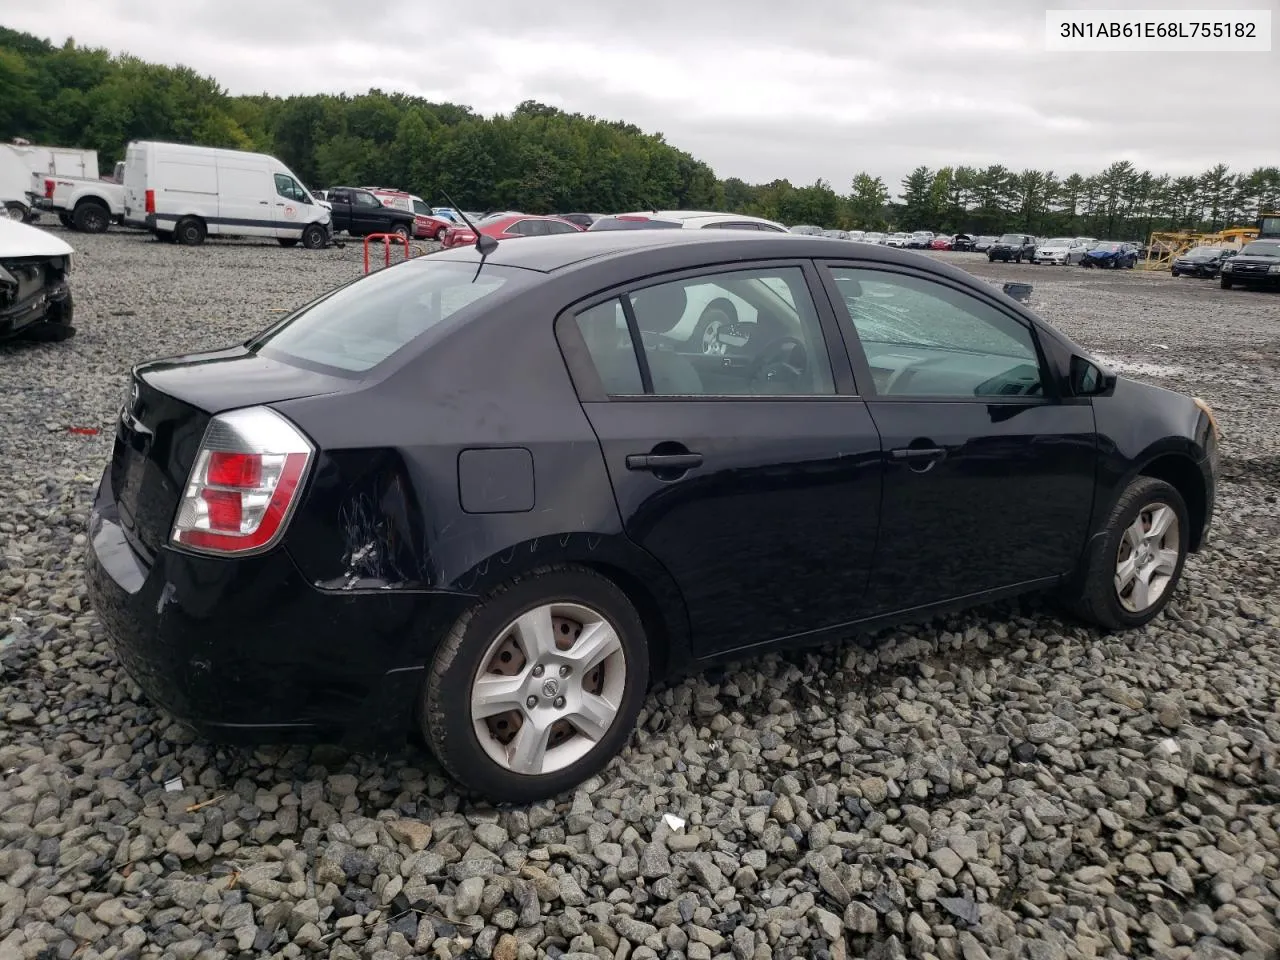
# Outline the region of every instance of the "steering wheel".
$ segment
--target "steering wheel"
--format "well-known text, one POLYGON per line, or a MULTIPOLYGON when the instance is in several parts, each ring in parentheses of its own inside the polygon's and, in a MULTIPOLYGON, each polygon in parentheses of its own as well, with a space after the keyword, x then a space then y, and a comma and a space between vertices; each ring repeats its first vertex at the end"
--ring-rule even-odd
POLYGON ((754 382, 764 375, 766 379, 771 379, 775 371, 785 371, 796 381, 802 380, 807 370, 807 355, 804 343, 794 336, 784 336, 773 341, 765 347, 751 365, 748 372, 748 382, 754 382))

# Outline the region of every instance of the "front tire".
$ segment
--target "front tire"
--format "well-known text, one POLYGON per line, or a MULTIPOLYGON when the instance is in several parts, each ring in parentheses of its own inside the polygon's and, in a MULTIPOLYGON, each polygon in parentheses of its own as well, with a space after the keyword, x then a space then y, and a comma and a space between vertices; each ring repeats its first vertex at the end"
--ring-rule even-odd
POLYGON ((4 204, 4 213, 7 218, 19 222, 24 222, 28 215, 28 208, 16 201, 9 201, 4 204))
POLYGON ((435 756, 457 781, 496 802, 528 803, 566 792, 605 767, 627 742, 646 694, 650 667, 644 628, 634 606, 618 586, 591 570, 577 566, 543 568, 499 587, 459 619, 440 646, 430 666, 421 706, 423 733, 435 756))
POLYGON ((326 244, 327 240, 327 236, 323 227, 318 224, 310 224, 304 230, 302 236, 302 242, 304 247, 308 249, 322 249, 326 244))
POLYGON ((1095 539, 1085 559, 1079 592, 1070 602, 1075 613, 1084 620, 1110 630, 1136 629, 1152 621, 1169 602, 1180 580, 1189 546, 1190 520, 1185 501, 1174 486, 1153 477, 1139 476, 1122 493, 1112 510, 1103 535, 1095 539))

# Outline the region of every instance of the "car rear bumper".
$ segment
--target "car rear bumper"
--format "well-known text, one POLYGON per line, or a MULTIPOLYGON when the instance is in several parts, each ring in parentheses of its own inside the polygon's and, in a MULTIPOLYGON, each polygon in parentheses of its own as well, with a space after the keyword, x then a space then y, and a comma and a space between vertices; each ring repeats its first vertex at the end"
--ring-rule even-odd
POLYGON ((305 580, 284 548, 260 556, 230 560, 192 555, 164 547, 148 567, 130 545, 116 510, 108 470, 104 475, 90 515, 86 577, 90 598, 122 666, 156 705, 203 736, 219 742, 248 743, 338 740, 360 744, 384 743, 407 733, 433 647, 471 600, 463 595, 398 592, 350 593, 319 590, 305 580))

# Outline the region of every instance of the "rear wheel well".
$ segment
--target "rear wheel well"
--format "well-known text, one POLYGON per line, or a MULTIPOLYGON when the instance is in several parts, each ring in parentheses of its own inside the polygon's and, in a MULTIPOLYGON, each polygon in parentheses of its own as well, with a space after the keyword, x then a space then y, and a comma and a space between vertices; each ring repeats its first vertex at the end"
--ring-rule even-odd
POLYGON ((1140 474, 1165 481, 1177 489, 1184 501, 1190 514, 1189 549, 1193 551, 1198 550, 1201 543, 1207 508, 1207 495, 1199 467, 1187 455, 1167 454, 1155 459, 1141 469, 1140 474))
POLYGON ((635 607, 644 627, 649 649, 650 671, 651 680, 664 676, 670 665, 670 655, 671 631, 657 599, 641 579, 617 566, 593 562, 581 564, 609 579, 623 591, 635 607))

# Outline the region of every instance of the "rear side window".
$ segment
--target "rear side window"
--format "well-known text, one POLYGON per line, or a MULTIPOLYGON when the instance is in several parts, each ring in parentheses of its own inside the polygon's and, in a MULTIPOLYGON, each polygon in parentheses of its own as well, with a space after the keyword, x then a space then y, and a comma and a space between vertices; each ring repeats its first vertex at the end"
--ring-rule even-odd
POLYGON ((488 264, 477 274, 476 265, 420 258, 372 274, 317 301, 250 342, 251 348, 351 373, 368 371, 447 319, 462 319, 482 312, 486 300, 498 292, 527 286, 536 274, 488 264))

